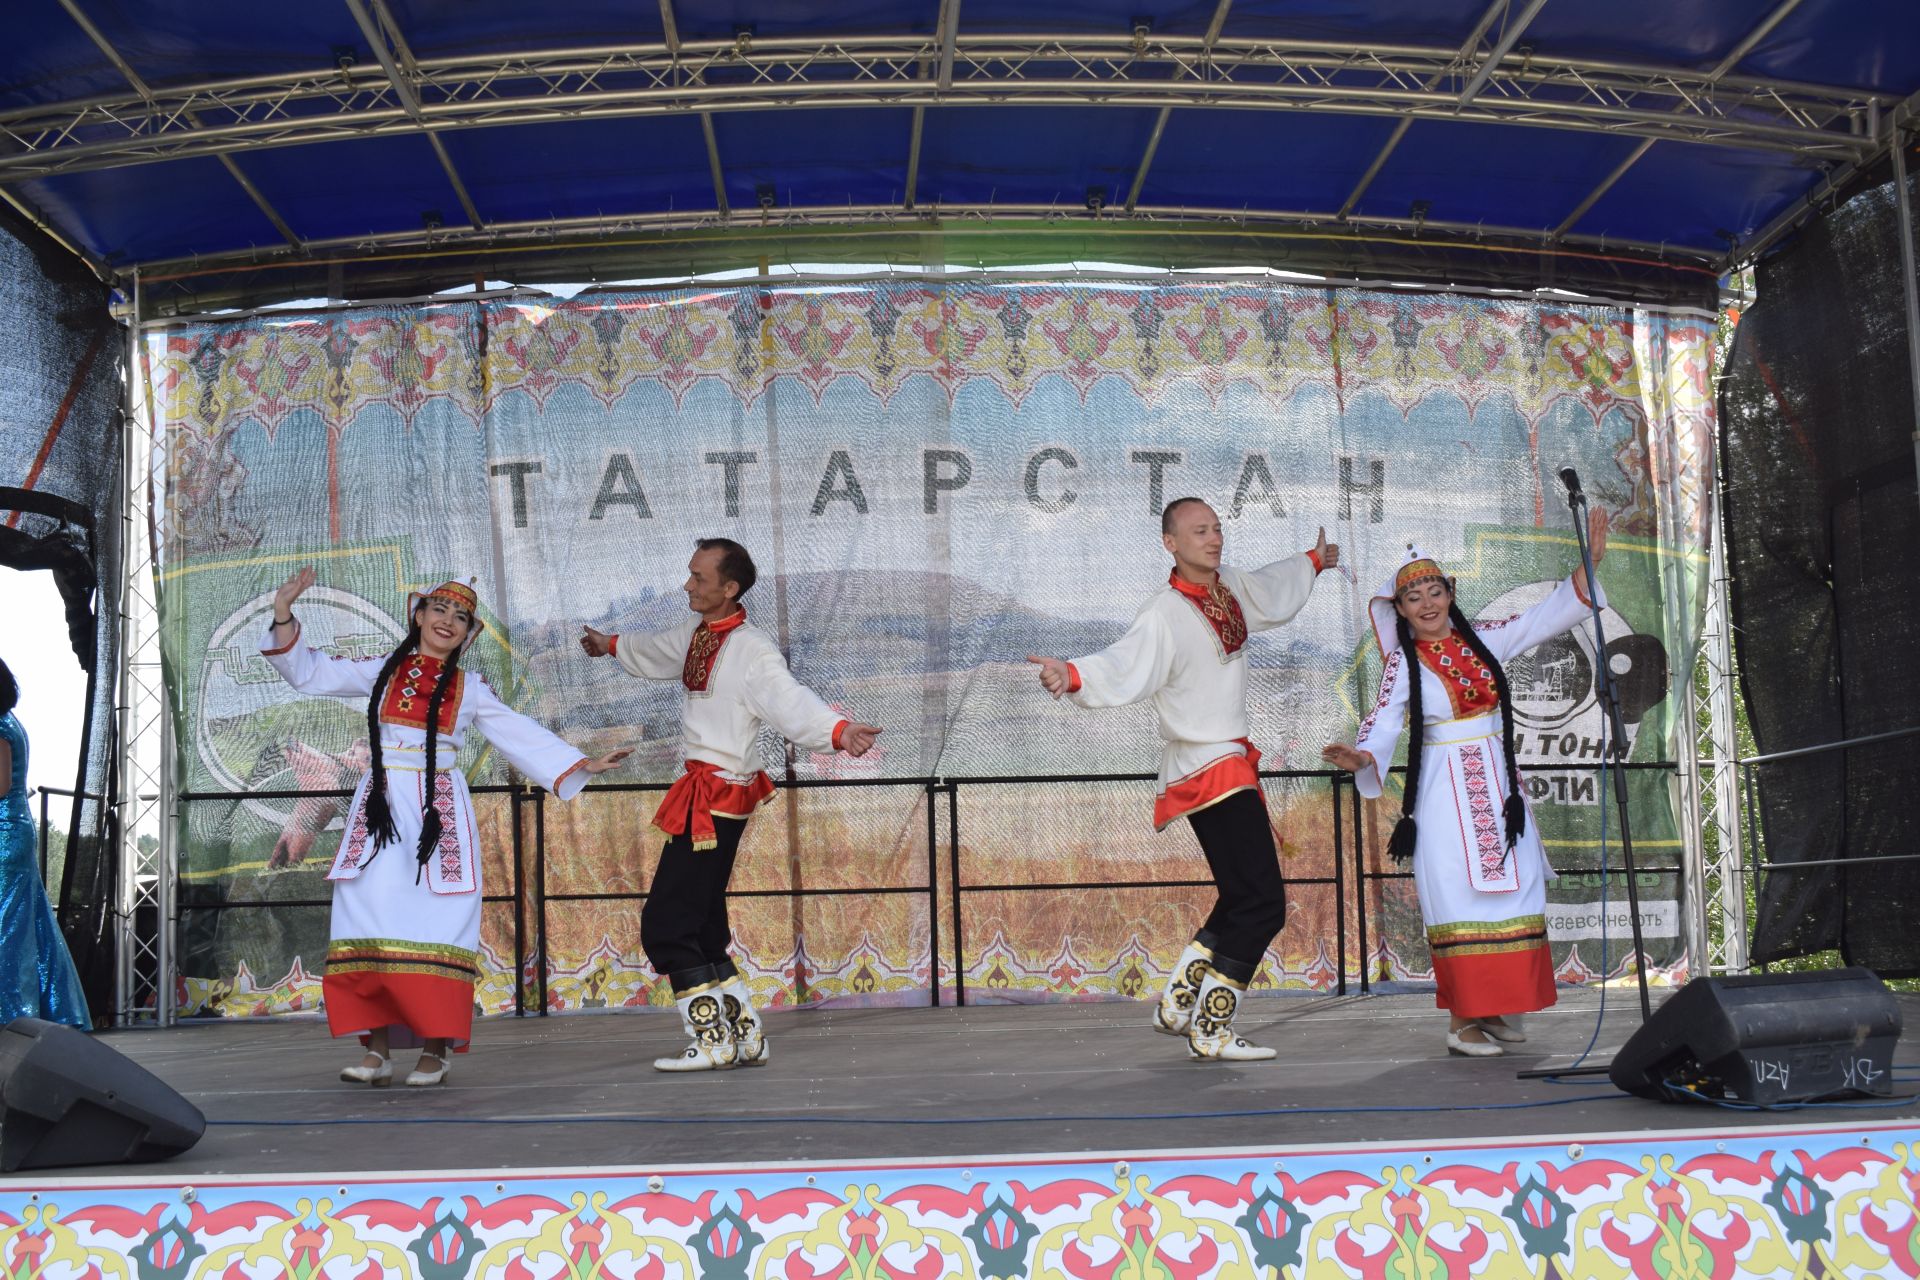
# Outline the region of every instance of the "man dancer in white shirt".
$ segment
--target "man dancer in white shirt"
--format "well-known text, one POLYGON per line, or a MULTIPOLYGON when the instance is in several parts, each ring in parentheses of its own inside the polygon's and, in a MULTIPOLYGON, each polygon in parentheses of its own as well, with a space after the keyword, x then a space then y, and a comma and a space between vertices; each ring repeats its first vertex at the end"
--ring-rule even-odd
POLYGON ((1187 1039, 1192 1057, 1247 1062, 1275 1057, 1274 1049, 1252 1045, 1232 1031, 1239 1001, 1286 916, 1285 888, 1258 774, 1260 753, 1248 739, 1246 641, 1250 632, 1279 627, 1305 606, 1318 572, 1338 565, 1339 551, 1321 532, 1315 549, 1248 572, 1220 564, 1224 537, 1219 516, 1205 501, 1187 496, 1168 504, 1162 515, 1163 543, 1175 560, 1167 588, 1144 602, 1126 633, 1105 651, 1073 661, 1031 656, 1046 691, 1086 707, 1116 707, 1151 699, 1158 713, 1162 752, 1154 819, 1157 830, 1184 816, 1200 841, 1219 894, 1203 927, 1179 958, 1154 1014, 1154 1029, 1187 1039))
POLYGON ((771 1051, 746 986, 731 958, 726 889, 747 819, 775 790, 753 756, 763 722, 802 748, 842 750, 859 757, 872 746, 881 729, 840 717, 793 677, 772 637, 748 623, 741 599, 756 581, 757 571, 746 549, 728 538, 699 539, 684 587, 693 617, 665 631, 616 635, 584 627, 580 646, 591 657, 613 654, 627 673, 646 679, 680 679, 687 691, 683 725, 684 772, 663 798, 652 824, 668 836, 641 917, 641 944, 656 972, 667 975, 691 1043, 681 1054, 653 1063, 662 1072, 698 1071, 767 1063, 771 1051))

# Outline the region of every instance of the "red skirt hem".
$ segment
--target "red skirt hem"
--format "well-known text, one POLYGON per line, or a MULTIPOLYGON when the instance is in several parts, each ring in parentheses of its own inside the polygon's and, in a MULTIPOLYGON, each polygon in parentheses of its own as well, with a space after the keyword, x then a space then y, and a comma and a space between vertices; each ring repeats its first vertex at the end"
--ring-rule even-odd
POLYGON ((1548 1008, 1558 1001, 1550 948, 1545 943, 1522 951, 1434 959, 1437 1007, 1468 1018, 1521 1014, 1548 1008))
POLYGON ((372 1029, 396 1025, 405 1026, 423 1039, 469 1040, 473 1014, 473 986, 472 981, 420 974, 387 974, 365 971, 323 975, 323 993, 330 1031, 334 1036, 363 1035, 372 1029))

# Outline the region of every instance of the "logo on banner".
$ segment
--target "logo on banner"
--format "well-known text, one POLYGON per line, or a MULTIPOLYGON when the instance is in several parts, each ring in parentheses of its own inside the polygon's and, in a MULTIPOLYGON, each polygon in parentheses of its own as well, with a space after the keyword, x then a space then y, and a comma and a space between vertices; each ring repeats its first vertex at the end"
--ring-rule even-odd
MULTIPOLYGON (((1575 628, 1509 660, 1505 665, 1514 711, 1514 740, 1520 767, 1597 765, 1601 758, 1604 725, 1599 699, 1599 661, 1590 618, 1584 618, 1575 628)), ((1630 754, 1644 716, 1667 697, 1668 674, 1665 647, 1657 636, 1637 633, 1618 611, 1608 605, 1599 610, 1605 632, 1607 670, 1618 690, 1630 754)), ((1554 770, 1527 778, 1533 800, 1567 804, 1595 804, 1599 796, 1594 773, 1554 770)), ((1479 612, 1476 621, 1510 617, 1544 600, 1560 584, 1556 581, 1531 583, 1500 595, 1479 612)))
MULTIPOLYGON (((365 767, 365 704, 327 698, 335 707, 316 717, 307 698, 292 691, 259 650, 273 614, 272 592, 251 598, 230 612, 216 627, 201 658, 193 727, 197 760, 215 788, 237 792, 261 790, 322 790, 354 786, 365 767)), ((357 594, 317 584, 302 596, 296 609, 301 625, 300 643, 326 654, 353 657, 379 656, 390 652, 405 633, 395 617, 357 594)), ((280 827, 292 814, 294 800, 247 799, 241 806, 261 821, 280 827)), ((329 830, 341 825, 337 814, 328 823, 329 830)))
MULTIPOLYGON (((1545 908, 1548 934, 1555 942, 1630 938, 1633 925, 1632 911, 1626 900, 1610 900, 1604 903, 1595 901, 1549 902, 1545 908)), ((1640 903, 1641 935, 1648 938, 1673 938, 1679 936, 1679 905, 1677 899, 1642 899, 1640 903)))

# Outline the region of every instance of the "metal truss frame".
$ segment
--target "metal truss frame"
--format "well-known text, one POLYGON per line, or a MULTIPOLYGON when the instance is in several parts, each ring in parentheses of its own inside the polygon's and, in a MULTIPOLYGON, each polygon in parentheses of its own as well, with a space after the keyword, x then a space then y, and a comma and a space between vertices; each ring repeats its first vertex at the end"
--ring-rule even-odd
POLYGON ((712 40, 533 51, 484 57, 390 58, 374 73, 349 65, 96 96, 0 113, 1 180, 10 181, 126 165, 355 138, 558 120, 809 107, 1045 105, 1261 109, 1521 125, 1781 152, 1834 164, 1859 160, 1879 144, 1879 111, 1896 100, 1848 89, 1615 61, 1548 59, 1521 48, 1474 50, 1408 45, 1157 36, 1138 30, 1134 35, 985 34, 712 40))
POLYGON ((1701 849, 1694 877, 1689 882, 1688 914, 1695 923, 1703 949, 1693 954, 1704 957, 1701 973, 1742 973, 1749 967, 1747 892, 1747 870, 1743 856, 1737 735, 1728 570, 1717 478, 1701 658, 1706 677, 1706 728, 1702 734, 1696 707, 1689 723, 1697 777, 1696 812, 1688 830, 1701 849))
POLYGON ((164 490, 165 458, 154 450, 154 419, 143 374, 145 337, 139 321, 140 287, 135 276, 133 317, 128 326, 122 445, 122 575, 119 608, 120 663, 116 696, 118 783, 114 797, 119 871, 114 917, 117 932, 113 1019, 120 1027, 148 1020, 165 1027, 174 1021, 174 943, 176 873, 173 815, 175 788, 174 750, 160 645, 157 588, 159 562, 156 494, 164 490))
MULTIPOLYGON (((1367 232, 1404 235, 1437 251, 1452 239, 1491 249, 1651 254, 1667 264, 1692 264, 1711 277, 1721 273, 1717 252, 1621 237, 1566 235, 1552 247, 1541 229, 1416 217, 1337 216, 1325 211, 1146 205, 1093 212, 1074 204, 1001 203, 920 203, 909 210, 897 205, 790 206, 747 214, 719 209, 695 209, 613 217, 602 216, 490 222, 483 228, 425 228, 305 241, 305 252, 313 257, 524 245, 560 249, 664 232, 751 227, 797 231, 836 229, 923 231, 935 223, 948 232, 1025 220, 1142 232, 1229 231, 1362 242, 1367 232)), ((150 281, 159 282, 180 274, 197 274, 215 262, 252 263, 300 260, 287 249, 264 249, 214 257, 153 261, 142 265, 150 281)))
POLYGON ((129 90, 0 112, 0 198, 45 221, 7 185, 41 177, 193 157, 216 157, 283 235, 288 244, 145 264, 149 280, 228 267, 393 252, 534 247, 570 250, 593 238, 741 224, 728 201, 714 113, 810 107, 909 109, 902 200, 885 207, 760 208, 761 226, 869 226, 899 213, 943 220, 1035 216, 1065 220, 1148 219, 1164 232, 1220 224, 1301 224, 1353 233, 1376 227, 1428 237, 1434 247, 1498 238, 1558 255, 1573 247, 1726 270, 1767 247, 1878 158, 1886 144, 1888 115, 1911 110, 1918 99, 1731 73, 1803 0, 1779 0, 1713 68, 1539 56, 1523 39, 1545 0, 1491 0, 1462 46, 1223 37, 1231 0, 1219 0, 1204 35, 1160 36, 1142 19, 1127 34, 961 33, 960 0, 942 0, 932 34, 758 37, 745 29, 729 40, 682 41, 670 0, 659 0, 663 41, 416 59, 385 0, 344 0, 379 65, 363 68, 348 54, 332 67, 150 87, 84 15, 81 0, 58 1, 126 78, 129 90), (715 192, 711 209, 526 223, 489 223, 474 203, 440 136, 449 129, 689 113, 699 121, 715 192), (931 106, 1059 105, 1158 108, 1155 123, 1123 200, 1087 198, 1086 208, 926 205, 917 192, 924 110, 931 106), (1401 218, 1356 217, 1354 208, 1413 123, 1422 119, 1569 130, 1640 139, 1632 152, 1550 228, 1470 227, 1429 220, 1417 208, 1401 218), (1147 175, 1174 107, 1290 111, 1394 118, 1398 125, 1339 209, 1202 209, 1138 204, 1147 175), (1580 218, 1659 141, 1789 154, 1824 175, 1808 199, 1737 244, 1675 246, 1572 233, 1580 218), (467 219, 465 223, 320 242, 302 240, 239 169, 235 154, 267 148, 415 133, 428 139, 467 219))

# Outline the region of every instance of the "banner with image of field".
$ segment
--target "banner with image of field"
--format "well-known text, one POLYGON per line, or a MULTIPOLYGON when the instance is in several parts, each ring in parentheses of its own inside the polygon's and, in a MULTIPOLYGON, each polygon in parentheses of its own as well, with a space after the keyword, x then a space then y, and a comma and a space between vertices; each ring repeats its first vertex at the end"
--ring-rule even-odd
MULTIPOLYGON (((169 461, 162 609, 184 792, 179 831, 183 1010, 237 1016, 313 1008, 325 938, 325 866, 340 836, 340 801, 313 793, 350 787, 364 764, 365 707, 295 696, 256 653, 275 585, 304 563, 320 575, 301 608, 308 639, 334 652, 384 653, 401 634, 405 592, 449 577, 474 578, 489 629, 470 660, 515 705, 588 751, 637 747, 612 783, 665 785, 678 771, 679 685, 640 682, 577 647, 580 625, 627 632, 674 624, 695 537, 736 537, 761 566, 748 615, 780 640, 798 677, 848 714, 886 727, 878 749, 860 761, 761 744, 774 779, 837 784, 786 789, 748 828, 732 918, 742 965, 770 1000, 921 1003, 964 980, 969 1000, 1138 996, 1157 984, 1208 905, 1204 866, 1185 827, 1151 831, 1151 783, 1098 779, 1156 768, 1151 708, 1088 713, 1043 695, 1026 654, 1080 655, 1110 643, 1168 574, 1157 514, 1168 498, 1200 495, 1226 519, 1229 561, 1252 565, 1305 550, 1323 525, 1351 572, 1323 575, 1299 618, 1252 641, 1254 739, 1273 769, 1317 770, 1323 743, 1349 739, 1379 677, 1364 599, 1414 540, 1457 572, 1468 613, 1509 612, 1544 593, 1577 562, 1555 471, 1572 464, 1613 519, 1606 658, 1625 692, 1636 761, 1666 760, 1697 624, 1711 467, 1710 320, 1662 312, 1280 284, 897 283, 580 294, 198 323, 152 336, 146 362, 169 461)), ((659 1003, 664 990, 638 951, 638 910, 659 842, 646 826, 659 791, 590 791, 571 805, 480 795, 489 908, 482 1008, 505 1011, 542 994, 553 1009, 659 1003)), ((1601 970, 1602 929, 1624 888, 1599 876, 1593 641, 1574 634, 1513 665, 1519 750, 1559 880, 1553 906, 1569 924, 1555 955, 1569 980, 1601 970)), ((1362 965, 1353 867, 1334 868, 1335 797, 1326 778, 1275 778, 1266 789, 1294 907, 1257 983, 1323 989, 1362 965)), ((1632 775, 1653 964, 1679 972, 1677 830, 1668 774, 1632 775)), ((1409 884, 1368 885, 1366 954, 1374 974, 1415 981, 1430 969, 1409 884)), ((476 735, 462 756, 475 786, 515 781, 476 735)), ((1362 806, 1367 865, 1378 870, 1388 811, 1362 806)))

